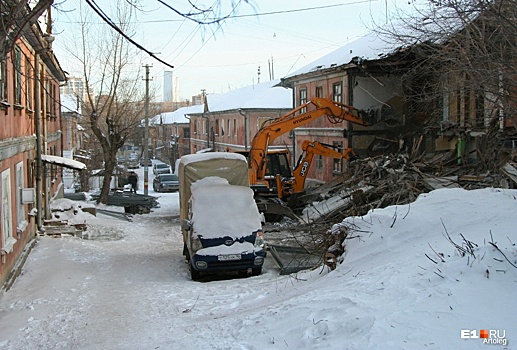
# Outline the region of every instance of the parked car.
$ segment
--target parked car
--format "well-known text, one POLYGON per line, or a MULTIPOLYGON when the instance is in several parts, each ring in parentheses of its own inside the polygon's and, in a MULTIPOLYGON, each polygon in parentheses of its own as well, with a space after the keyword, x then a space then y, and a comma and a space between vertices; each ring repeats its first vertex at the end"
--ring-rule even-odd
POLYGON ((158 174, 160 175, 156 175, 153 181, 153 188, 155 192, 171 192, 178 191, 179 189, 179 183, 177 175, 173 174, 158 174))
POLYGON ((169 165, 164 163, 157 163, 153 164, 153 173, 154 175, 171 173, 171 170, 169 165))

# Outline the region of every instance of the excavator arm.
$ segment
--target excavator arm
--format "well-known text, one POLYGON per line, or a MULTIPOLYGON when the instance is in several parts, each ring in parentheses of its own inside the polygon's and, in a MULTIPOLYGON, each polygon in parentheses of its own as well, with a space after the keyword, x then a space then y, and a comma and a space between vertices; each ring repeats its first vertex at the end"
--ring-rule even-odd
POLYGON ((331 157, 337 159, 344 159, 349 160, 355 158, 356 156, 352 148, 348 148, 344 149, 343 153, 337 151, 333 149, 334 146, 321 143, 317 141, 304 140, 301 147, 302 151, 302 155, 301 155, 297 165, 293 172, 293 178, 282 181, 282 191, 283 195, 295 193, 299 193, 303 191, 309 168, 310 168, 314 155, 320 155, 326 157, 331 157))
POLYGON ((350 106, 325 98, 314 98, 314 99, 302 105, 277 119, 276 119, 265 125, 259 130, 252 141, 249 154, 250 180, 250 184, 267 184, 265 178, 267 158, 267 151, 270 144, 278 137, 292 130, 319 118, 325 116, 333 123, 345 121, 365 126, 368 126, 372 124, 368 117, 368 113, 350 106))

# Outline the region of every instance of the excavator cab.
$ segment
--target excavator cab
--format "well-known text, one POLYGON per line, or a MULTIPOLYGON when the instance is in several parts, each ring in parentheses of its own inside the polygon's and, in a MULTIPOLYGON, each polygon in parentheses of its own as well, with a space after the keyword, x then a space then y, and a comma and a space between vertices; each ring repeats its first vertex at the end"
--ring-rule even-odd
POLYGON ((289 154, 287 150, 269 150, 267 156, 266 174, 265 177, 268 180, 270 188, 276 188, 276 178, 278 175, 282 178, 292 178, 292 171, 289 164, 289 154))

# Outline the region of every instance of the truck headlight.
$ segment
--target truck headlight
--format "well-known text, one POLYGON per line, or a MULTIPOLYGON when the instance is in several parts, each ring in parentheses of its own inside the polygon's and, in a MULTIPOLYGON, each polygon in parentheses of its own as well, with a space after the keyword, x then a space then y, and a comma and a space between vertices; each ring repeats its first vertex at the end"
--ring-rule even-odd
POLYGON ((263 236, 263 232, 262 230, 258 230, 256 234, 256 238, 255 241, 254 246, 257 247, 263 248, 265 244, 264 238, 263 236))
POLYGON ((197 236, 198 235, 192 235, 190 240, 191 244, 191 248, 193 252, 194 253, 203 248, 201 241, 197 236))

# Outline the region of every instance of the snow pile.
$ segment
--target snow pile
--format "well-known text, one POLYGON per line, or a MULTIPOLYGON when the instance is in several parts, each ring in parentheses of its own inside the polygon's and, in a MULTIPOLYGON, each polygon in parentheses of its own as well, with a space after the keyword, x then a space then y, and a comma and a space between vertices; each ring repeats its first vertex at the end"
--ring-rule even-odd
POLYGON ((230 237, 239 239, 248 236, 262 228, 261 221, 261 217, 253 198, 253 192, 250 188, 242 186, 230 185, 227 180, 219 177, 207 177, 192 184, 192 194, 191 198, 193 226, 196 234, 204 238, 217 238, 230 237))
POLYGON ((0 347, 7 349, 257 349, 513 349, 517 338, 517 300, 515 296, 517 277, 517 214, 517 190, 485 189, 481 190, 445 189, 422 195, 414 203, 374 210, 361 217, 349 217, 333 229, 345 226, 352 228, 345 243, 346 254, 333 272, 324 267, 290 276, 282 276, 268 255, 263 275, 242 279, 228 279, 202 283, 191 281, 182 251, 183 243, 178 223, 172 219, 178 215, 178 193, 169 193, 160 198, 162 206, 150 214, 135 217, 132 223, 92 216, 88 223, 99 230, 113 229, 123 233, 123 239, 116 241, 87 241, 71 237, 60 239, 42 237, 28 258, 23 273, 9 291, 0 295, 0 347), (487 330, 489 338, 478 337, 487 330))
POLYGON ((82 210, 88 208, 94 210, 96 205, 80 201, 74 201, 69 199, 63 198, 58 199, 51 200, 50 206, 52 218, 49 220, 45 220, 48 222, 64 222, 70 224, 68 225, 82 224, 91 219, 93 215, 89 212, 82 210))

